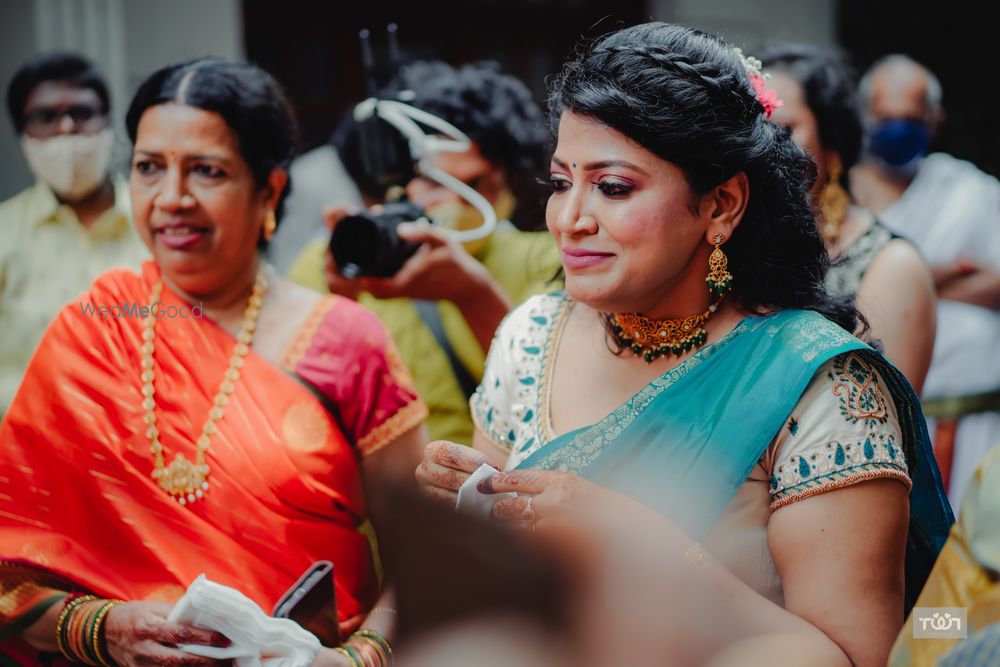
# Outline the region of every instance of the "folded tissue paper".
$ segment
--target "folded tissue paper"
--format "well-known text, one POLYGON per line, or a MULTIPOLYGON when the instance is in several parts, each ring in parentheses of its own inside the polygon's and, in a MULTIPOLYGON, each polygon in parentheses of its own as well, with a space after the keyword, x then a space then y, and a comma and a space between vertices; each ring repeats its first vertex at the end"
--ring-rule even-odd
POLYGON ((191 654, 218 659, 232 659, 237 667, 310 667, 321 647, 320 641, 294 621, 284 618, 274 618, 268 615, 252 600, 238 590, 210 581, 202 574, 197 577, 171 611, 167 620, 221 633, 230 640, 231 645, 225 648, 188 644, 178 645, 179 649, 191 654))
POLYGON ((499 474, 499 471, 489 465, 484 463, 475 471, 469 477, 458 490, 456 508, 484 518, 490 518, 493 506, 503 498, 516 496, 517 494, 512 492, 491 494, 480 493, 477 486, 480 481, 499 474))

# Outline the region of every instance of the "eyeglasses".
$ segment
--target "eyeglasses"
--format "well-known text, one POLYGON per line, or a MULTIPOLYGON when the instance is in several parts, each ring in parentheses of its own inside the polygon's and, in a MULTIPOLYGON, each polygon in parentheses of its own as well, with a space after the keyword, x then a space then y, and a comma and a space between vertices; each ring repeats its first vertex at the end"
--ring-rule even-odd
POLYGON ((77 132, 87 133, 101 130, 107 126, 107 114, 103 109, 89 105, 73 105, 65 107, 40 107, 25 113, 25 128, 28 133, 35 136, 50 136, 58 133, 63 117, 69 117, 73 122, 74 127, 77 132))

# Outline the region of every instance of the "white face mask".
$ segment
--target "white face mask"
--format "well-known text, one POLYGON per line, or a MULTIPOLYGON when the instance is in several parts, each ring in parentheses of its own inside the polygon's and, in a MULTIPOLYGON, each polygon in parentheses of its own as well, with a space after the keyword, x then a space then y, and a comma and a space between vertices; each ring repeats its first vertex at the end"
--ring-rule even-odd
POLYGON ((21 143, 23 152, 30 169, 37 178, 46 184, 62 199, 70 202, 79 201, 94 192, 105 179, 113 145, 113 131, 108 128, 97 133, 60 135, 44 139, 40 139, 22 135, 21 143))
MULTIPOLYGON (((483 215, 477 208, 465 202, 450 202, 428 208, 427 213, 435 223, 440 225, 447 229, 461 231, 480 228, 483 224, 483 215)), ((508 220, 515 208, 516 200, 510 190, 505 188, 500 193, 493 207, 498 220, 508 220)), ((469 254, 475 255, 489 243, 490 235, 481 239, 463 242, 463 246, 469 254)))

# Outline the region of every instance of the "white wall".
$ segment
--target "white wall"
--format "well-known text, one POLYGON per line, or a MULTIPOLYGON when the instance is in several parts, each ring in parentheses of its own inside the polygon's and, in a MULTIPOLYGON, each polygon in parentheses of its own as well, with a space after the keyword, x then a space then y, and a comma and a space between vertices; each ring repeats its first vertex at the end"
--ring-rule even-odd
POLYGON ((243 58, 244 52, 241 0, 127 0, 125 14, 126 40, 128 55, 128 83, 130 91, 134 91, 145 77, 161 67, 196 57, 211 55, 234 59, 243 58))
MULTIPOLYGON (((35 52, 35 43, 33 5, 33 0, 1 0, 0 5, 0 80, 4 99, 2 115, 4 120, 0 120, 0 200, 31 183, 31 176, 21 157, 20 148, 6 109, 6 86, 24 58, 35 52)), ((0 230, 0 239, 4 231, 0 230)))
MULTIPOLYGON (((22 62, 35 53, 54 49, 77 51, 92 59, 106 75, 112 96, 113 125, 119 138, 115 156, 120 160, 127 155, 128 145, 123 123, 124 114, 132 94, 144 78, 162 66, 195 57, 211 54, 239 60, 244 54, 242 18, 240 0, 0 0, 0 85, 5 92, 11 77, 22 62)), ((4 108, 5 121, 0 124, 0 199, 5 199, 30 184, 32 179, 22 160, 18 143, 4 108)))
POLYGON ((836 0, 650 0, 651 15, 658 20, 674 22, 718 34, 751 55, 754 47, 767 40, 802 41, 826 47, 835 46, 835 18, 836 0))

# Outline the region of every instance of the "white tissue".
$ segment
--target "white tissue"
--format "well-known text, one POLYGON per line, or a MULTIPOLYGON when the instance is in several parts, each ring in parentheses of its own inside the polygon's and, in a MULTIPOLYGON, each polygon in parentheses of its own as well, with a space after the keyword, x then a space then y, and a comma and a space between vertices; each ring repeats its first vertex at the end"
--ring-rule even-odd
POLYGON ((178 645, 179 649, 191 654, 218 659, 233 659, 236 667, 310 667, 322 645, 317 638, 290 619, 270 617, 252 600, 239 591, 211 581, 201 574, 192 583, 185 594, 176 604, 169 615, 167 620, 221 633, 230 640, 231 645, 225 648, 190 644, 178 645))
POLYGON ((467 511, 486 518, 490 517, 495 504, 504 498, 517 496, 514 492, 487 494, 481 493, 476 486, 481 480, 489 478, 500 473, 496 469, 484 463, 459 487, 456 508, 463 511, 467 511))

